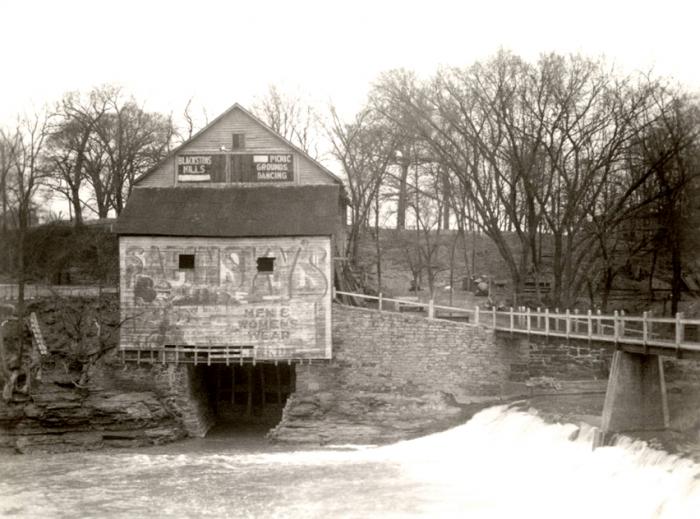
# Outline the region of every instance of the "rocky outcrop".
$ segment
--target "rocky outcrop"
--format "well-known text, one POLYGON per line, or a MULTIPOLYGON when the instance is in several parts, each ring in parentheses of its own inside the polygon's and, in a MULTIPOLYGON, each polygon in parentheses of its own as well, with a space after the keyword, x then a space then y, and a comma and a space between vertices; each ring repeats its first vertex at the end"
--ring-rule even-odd
POLYGON ((488 404, 458 404, 450 394, 442 392, 414 395, 380 392, 334 390, 293 394, 286 404, 280 424, 269 433, 268 437, 274 442, 296 444, 381 444, 411 438, 445 429, 464 422, 488 404))
POLYGON ((90 449, 158 444, 182 438, 187 434, 182 424, 173 414, 161 397, 154 391, 127 391, 109 390, 94 386, 77 389, 65 372, 50 369, 45 371, 41 381, 36 383, 28 394, 15 394, 10 402, 0 402, 0 450, 24 453, 36 451, 58 452, 90 449))

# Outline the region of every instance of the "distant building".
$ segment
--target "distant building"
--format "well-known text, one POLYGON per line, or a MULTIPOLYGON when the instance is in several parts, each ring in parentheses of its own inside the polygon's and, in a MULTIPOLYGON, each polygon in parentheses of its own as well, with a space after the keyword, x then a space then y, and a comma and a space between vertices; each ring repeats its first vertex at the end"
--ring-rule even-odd
POLYGON ((119 237, 121 329, 119 346, 127 359, 175 362, 219 362, 324 359, 331 358, 331 305, 334 242, 341 238, 344 211, 341 180, 236 103, 136 182, 135 188, 114 228, 119 237))

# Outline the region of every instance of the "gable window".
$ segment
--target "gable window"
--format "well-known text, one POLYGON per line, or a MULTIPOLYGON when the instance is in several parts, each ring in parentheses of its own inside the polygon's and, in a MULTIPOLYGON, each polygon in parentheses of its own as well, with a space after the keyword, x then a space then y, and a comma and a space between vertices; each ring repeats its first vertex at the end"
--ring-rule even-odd
POLYGON ((271 257, 261 257, 257 259, 257 272, 274 272, 274 262, 275 258, 271 257))
POLYGON ((233 133, 232 136, 232 149, 236 150, 237 149, 241 149, 245 148, 245 134, 241 133, 233 133))
POLYGON ((178 259, 179 269, 182 270, 193 270, 195 266, 195 254, 180 254, 178 259))

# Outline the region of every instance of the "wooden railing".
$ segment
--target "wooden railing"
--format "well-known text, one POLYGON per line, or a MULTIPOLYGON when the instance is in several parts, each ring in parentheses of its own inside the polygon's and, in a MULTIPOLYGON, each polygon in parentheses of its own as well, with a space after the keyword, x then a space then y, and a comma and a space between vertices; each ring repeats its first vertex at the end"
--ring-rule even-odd
POLYGON ((618 311, 608 315, 589 311, 582 313, 567 310, 563 312, 521 307, 516 309, 499 310, 495 308, 482 309, 477 306, 469 309, 435 304, 433 300, 419 301, 415 298, 388 298, 380 294, 376 296, 346 292, 334 291, 334 299, 339 296, 377 302, 378 311, 402 311, 414 309, 426 314, 427 318, 442 318, 465 321, 470 325, 487 327, 507 332, 573 339, 584 339, 639 346, 640 351, 646 351, 650 347, 672 350, 679 357, 684 350, 700 354, 700 319, 688 319, 680 312, 674 317, 656 317, 647 312, 639 316, 630 316, 618 311))
MULTIPOLYGON (((40 298, 56 296, 67 297, 95 297, 104 294, 116 294, 119 290, 114 286, 106 286, 102 287, 94 285, 48 285, 26 284, 24 294, 25 300, 31 300, 40 298)), ((0 284, 0 301, 5 301, 14 302, 18 300, 19 289, 17 284, 0 284)))

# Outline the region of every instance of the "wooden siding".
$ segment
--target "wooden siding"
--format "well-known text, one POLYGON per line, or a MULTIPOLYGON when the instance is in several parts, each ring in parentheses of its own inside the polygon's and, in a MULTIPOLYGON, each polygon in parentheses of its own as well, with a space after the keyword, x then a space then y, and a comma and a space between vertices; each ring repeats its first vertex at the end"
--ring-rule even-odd
POLYGON ((331 357, 331 268, 330 237, 321 237, 228 239, 224 238, 181 238, 121 236, 120 241, 120 298, 121 318, 124 322, 120 332, 120 346, 121 350, 162 351, 178 346, 209 347, 216 346, 238 348, 247 352, 256 360, 327 359, 331 357), (257 257, 274 257, 274 273, 258 273, 257 257), (178 269, 179 254, 195 254, 195 268, 191 270, 178 269))
MULTIPOLYGON (((245 134, 244 142, 246 147, 233 152, 249 153, 253 152, 280 153, 294 153, 294 183, 303 184, 330 184, 334 183, 332 179, 309 159, 297 153, 281 139, 260 125, 239 109, 233 109, 200 135, 196 137, 178 150, 178 154, 219 153, 222 145, 231 151, 234 132, 245 134)), ((175 173, 174 158, 169 158, 148 176, 138 183, 136 187, 169 187, 175 185, 175 173)), ((221 184, 201 184, 201 187, 221 187, 221 184)))

